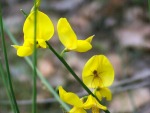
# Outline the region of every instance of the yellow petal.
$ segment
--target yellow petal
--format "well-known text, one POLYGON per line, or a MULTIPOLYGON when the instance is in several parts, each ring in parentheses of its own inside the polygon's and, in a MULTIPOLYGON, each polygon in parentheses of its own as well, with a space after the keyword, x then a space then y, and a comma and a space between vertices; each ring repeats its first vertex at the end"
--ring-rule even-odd
POLYGON ((92 113, 100 113, 100 109, 96 107, 92 107, 92 113))
POLYGON ((96 92, 95 94, 96 94, 96 95, 101 101, 102 97, 105 97, 107 101, 110 101, 112 99, 112 95, 110 89, 109 89, 105 87, 105 88, 103 87, 103 88, 99 88, 96 92), (101 95, 101 96, 100 96, 101 95), (99 97, 100 97, 100 98, 99 97))
POLYGON ((107 58, 103 55, 96 55, 92 57, 87 61, 87 62, 84 67, 82 73, 82 77, 83 81, 88 87, 93 88, 102 87, 106 87, 111 85, 114 79, 114 70, 111 64, 107 58))
MULTIPOLYGON (((40 11, 37 11, 37 14, 36 18, 37 16, 36 29, 36 38, 38 42, 38 39, 41 39, 46 41, 50 39, 53 36, 54 32, 54 27, 50 19, 47 15, 40 11)), ((24 36, 24 40, 27 41, 29 41, 33 43, 34 35, 34 27, 35 27, 34 23, 35 25, 34 21, 35 13, 33 10, 33 13, 32 11, 26 19, 23 27, 24 36)))
POLYGON ((98 55, 97 58, 99 63, 98 70, 97 68, 100 77, 103 83, 103 87, 107 87, 111 85, 112 85, 112 84, 114 80, 114 70, 112 65, 106 56, 102 55, 98 55))
POLYGON ((80 52, 85 52, 91 49, 92 47, 90 43, 85 40, 77 40, 77 48, 73 50, 75 51, 80 52))
POLYGON ((17 51, 17 55, 21 57, 23 57, 31 55, 33 53, 33 49, 32 49, 29 47, 20 47, 17 51))
POLYGON ((89 37, 85 40, 90 43, 91 43, 93 38, 95 35, 93 35, 89 37))
MULTIPOLYGON (((97 88, 97 82, 96 83, 93 81, 95 81, 93 73, 94 70, 97 70, 97 68, 99 65, 99 64, 96 58, 96 54, 95 56, 91 57, 87 62, 84 67, 82 73, 82 77, 83 81, 85 84, 86 85, 90 88, 97 88)), ((102 83, 100 82, 98 82, 98 83, 102 83)))
POLYGON ((31 55, 33 53, 33 49, 30 47, 22 46, 18 46, 17 49, 17 55, 21 57, 23 57, 31 55))
POLYGON ((45 41, 43 40, 38 40, 38 43, 40 47, 45 48, 47 47, 47 45, 45 41))
POLYGON ((89 109, 93 107, 94 107, 105 110, 107 109, 107 107, 102 105, 91 95, 89 95, 86 102, 84 103, 84 107, 85 109, 89 109))
POLYGON ((30 43, 26 41, 27 42, 24 42, 22 46, 15 45, 11 45, 17 50, 17 55, 21 57, 23 57, 31 55, 33 52, 33 45, 30 43))
POLYGON ((81 52, 86 52, 92 48, 91 42, 94 36, 95 35, 91 36, 84 40, 77 40, 77 47, 78 48, 74 49, 74 51, 81 52))
POLYGON ((87 113, 83 108, 75 107, 74 107, 68 112, 71 113, 87 113))
POLYGON ((61 99, 65 102, 76 107, 82 107, 83 105, 83 104, 79 97, 74 93, 70 92, 66 92, 62 87, 61 85, 59 88, 59 94, 61 99))
POLYGON ((10 45, 13 47, 17 50, 18 50, 20 46, 16 45, 10 45))
POLYGON ((98 87, 94 93, 101 102, 102 100, 102 95, 100 91, 100 87, 99 89, 98 87))
POLYGON ((70 25, 66 18, 60 18, 57 25, 57 28, 59 39, 61 42, 67 49, 72 50, 76 48, 77 46, 77 39, 76 35, 70 25))

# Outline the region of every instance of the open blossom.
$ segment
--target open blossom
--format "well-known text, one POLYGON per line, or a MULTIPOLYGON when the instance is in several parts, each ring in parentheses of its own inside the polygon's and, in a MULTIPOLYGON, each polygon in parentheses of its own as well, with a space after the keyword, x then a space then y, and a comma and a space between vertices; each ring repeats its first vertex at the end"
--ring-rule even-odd
POLYGON ((61 85, 59 88, 59 94, 61 99, 65 102, 73 106, 73 108, 68 112, 71 113, 88 113, 84 110, 89 109, 93 108, 92 109, 92 113, 99 113, 99 111, 100 109, 105 110, 107 110, 107 107, 102 105, 91 95, 88 96, 86 101, 85 102, 80 99, 75 93, 70 92, 66 92, 62 87, 61 85))
POLYGON ((88 39, 82 40, 78 40, 76 35, 75 32, 74 32, 66 18, 60 18, 57 25, 57 28, 59 39, 64 46, 65 46, 65 50, 68 51, 74 51, 81 52, 85 52, 91 49, 92 47, 91 42, 94 36, 94 35, 87 38, 88 39))
POLYGON ((85 84, 86 85, 90 88, 106 87, 110 86, 113 83, 114 79, 114 71, 113 67, 107 58, 108 57, 106 57, 103 55, 95 55, 89 59, 85 65, 82 72, 82 77, 83 81, 85 84))
MULTIPOLYGON (((22 46, 14 45, 12 45, 13 47, 17 49, 17 55, 21 57, 28 56, 32 54, 33 52, 34 41, 34 37, 35 33, 34 32, 35 22, 34 20, 35 16, 35 12, 33 11, 32 10, 26 19, 23 26, 24 40, 24 42, 22 46)), ((36 39, 37 47, 44 48, 46 48, 46 42, 44 42, 50 40, 54 33, 54 28, 53 24, 48 16, 42 12, 38 10, 36 12, 37 16, 36 14, 36 39)))
POLYGON ((84 110, 83 106, 83 103, 81 99, 74 93, 70 92, 66 92, 62 87, 61 85, 59 88, 59 94, 61 99, 65 102, 73 106, 73 108, 68 112, 71 113, 88 113, 84 110))

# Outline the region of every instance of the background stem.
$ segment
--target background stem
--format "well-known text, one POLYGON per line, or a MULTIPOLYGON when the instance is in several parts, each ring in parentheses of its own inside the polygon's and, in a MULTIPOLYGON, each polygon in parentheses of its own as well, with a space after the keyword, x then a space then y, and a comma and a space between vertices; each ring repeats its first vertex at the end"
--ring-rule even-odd
POLYGON ((16 113, 20 113, 18 107, 14 93, 12 85, 11 77, 10 72, 8 60, 6 46, 4 36, 3 24, 2 15, 1 4, 0 7, 0 26, 1 32, 2 44, 5 61, 5 63, 7 74, 6 73, 7 77, 7 81, 8 79, 7 83, 8 87, 8 91, 10 94, 11 99, 13 104, 13 108, 14 108, 16 113))
POLYGON ((32 97, 33 95, 32 100, 33 98, 32 102, 33 100, 32 105, 32 113, 36 113, 37 105, 36 106, 37 96, 37 90, 36 85, 37 79, 36 81, 37 77, 37 73, 36 69, 37 65, 37 55, 36 40, 36 29, 37 23, 36 25, 37 21, 37 13, 36 0, 34 0, 34 7, 35 5, 34 10, 34 45, 33 60, 33 90, 32 88, 33 92, 33 93, 32 97))

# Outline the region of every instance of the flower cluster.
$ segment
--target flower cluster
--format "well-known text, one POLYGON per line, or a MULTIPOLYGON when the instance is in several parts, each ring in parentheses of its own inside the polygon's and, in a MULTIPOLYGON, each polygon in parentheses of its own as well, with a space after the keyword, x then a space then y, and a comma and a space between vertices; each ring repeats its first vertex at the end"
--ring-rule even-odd
MULTIPOLYGON (((21 57, 23 57, 28 56, 32 54, 34 49, 34 37, 36 36, 36 46, 38 48, 45 48, 47 47, 46 42, 47 41, 51 39, 54 33, 54 27, 52 22, 50 18, 44 13, 38 10, 35 12, 34 10, 31 10, 30 14, 29 14, 24 23, 23 28, 24 38, 24 42, 22 46, 15 45, 11 45, 17 50, 17 55, 21 57), (35 30, 35 23, 36 25, 36 31, 35 30), (36 18, 36 24, 35 21, 35 16, 36 18), (36 34, 35 36, 35 32, 37 33, 36 34), (36 12, 36 16, 35 15, 36 12)), ((82 40, 78 40, 76 35, 66 18, 61 18, 58 20, 57 29, 58 35, 61 42, 65 47, 64 51, 65 50, 66 52, 69 51, 85 52, 91 49, 92 48, 91 44, 92 38, 93 40, 94 35, 87 38, 88 39, 82 40)))
MULTIPOLYGON (((105 55, 95 55, 89 59, 85 65, 82 72, 82 78, 83 82, 88 88, 92 88, 93 90, 93 95, 90 94, 84 97, 80 98, 74 93, 65 91, 61 85, 59 88, 59 94, 61 99, 65 102, 73 106, 73 108, 68 112, 73 113, 87 113, 86 110, 88 109, 92 109, 92 113, 99 113, 99 109, 106 110, 107 110, 107 107, 100 104, 98 100, 94 97, 92 96, 95 95, 101 102, 102 98, 105 98, 109 101, 112 97, 111 92, 108 87, 113 83, 114 77, 114 72, 113 67, 105 55)), ((34 7, 33 7, 30 13, 27 17, 24 23, 23 28, 24 37, 24 41, 23 45, 19 46, 20 45, 12 45, 17 51, 17 55, 21 57, 23 57, 28 56, 32 54, 34 50, 34 40, 36 40, 36 47, 39 48, 44 48, 48 47, 46 42, 51 39, 54 33, 54 26, 51 20, 46 14, 42 12, 38 9, 34 11, 34 7)), ((94 36, 95 35, 93 35, 89 37, 84 40, 79 40, 76 35, 74 31, 66 18, 61 18, 58 20, 57 27, 57 31, 59 38, 60 41, 64 46, 65 47, 63 51, 64 52, 74 51, 79 52, 86 52, 92 48, 92 47, 91 43, 94 36)), ((38 7, 40 2, 37 2, 38 7)))
MULTIPOLYGON (((95 55, 88 60, 83 69, 82 74, 83 83, 88 87, 91 88, 93 88, 93 93, 101 102, 102 98, 106 98, 106 100, 110 101, 112 97, 112 96, 111 92, 108 87, 111 85, 114 79, 114 70, 111 64, 107 58, 103 55, 95 55)), ((75 94, 71 92, 66 92, 60 85, 59 90, 59 94, 61 99, 67 103, 73 106, 73 107, 70 111, 70 113, 86 113, 85 109, 92 109, 92 113, 99 113, 99 109, 106 110, 107 110, 107 107, 102 105, 91 95, 86 96, 86 100, 85 102, 85 97, 82 97, 81 99, 75 94)))

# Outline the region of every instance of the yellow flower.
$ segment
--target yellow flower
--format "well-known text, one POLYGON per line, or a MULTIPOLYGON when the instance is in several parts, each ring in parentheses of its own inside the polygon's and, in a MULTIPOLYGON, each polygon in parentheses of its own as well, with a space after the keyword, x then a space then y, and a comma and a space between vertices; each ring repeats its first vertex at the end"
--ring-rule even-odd
POLYGON ((111 85, 114 79, 114 71, 113 67, 107 58, 108 57, 106 57, 103 55, 96 55, 92 57, 91 57, 87 62, 84 67, 82 73, 82 77, 83 81, 85 84, 86 85, 90 88, 105 87, 107 87, 111 85))
MULTIPOLYGON (((36 37, 37 47, 46 48, 46 42, 44 41, 48 41, 53 36, 54 32, 54 27, 50 19, 47 15, 42 12, 38 10, 37 9, 37 13, 36 18, 37 18, 36 25, 36 37)), ((14 45, 12 46, 15 47, 17 50, 17 55, 22 57, 31 55, 33 51, 34 39, 34 30, 35 24, 34 26, 35 22, 34 21, 35 13, 33 10, 26 19, 24 23, 23 29, 24 35, 24 44, 22 46, 14 45)))
POLYGON ((107 101, 110 101, 112 99, 112 95, 110 89, 106 88, 108 87, 104 87, 102 88, 98 87, 97 89, 96 87, 95 94, 101 102, 102 98, 106 98, 107 101))
POLYGON ((106 110, 107 110, 107 107, 102 105, 91 95, 89 95, 85 103, 84 104, 84 108, 87 109, 91 109, 92 107, 92 113, 99 113, 99 109, 106 110))
POLYGON ((81 52, 85 52, 91 49, 92 47, 91 42, 94 36, 94 35, 87 38, 88 39, 82 40, 78 40, 76 35, 75 32, 74 32, 66 18, 60 18, 57 25, 57 29, 59 37, 59 39, 64 46, 65 46, 65 50, 68 51, 74 51, 81 52))
POLYGON ((71 113, 86 113, 86 112, 83 108, 83 103, 81 99, 80 101, 80 98, 74 93, 70 92, 66 92, 62 87, 61 85, 59 88, 59 94, 61 99, 65 102, 73 106, 75 106, 68 112, 71 113))

